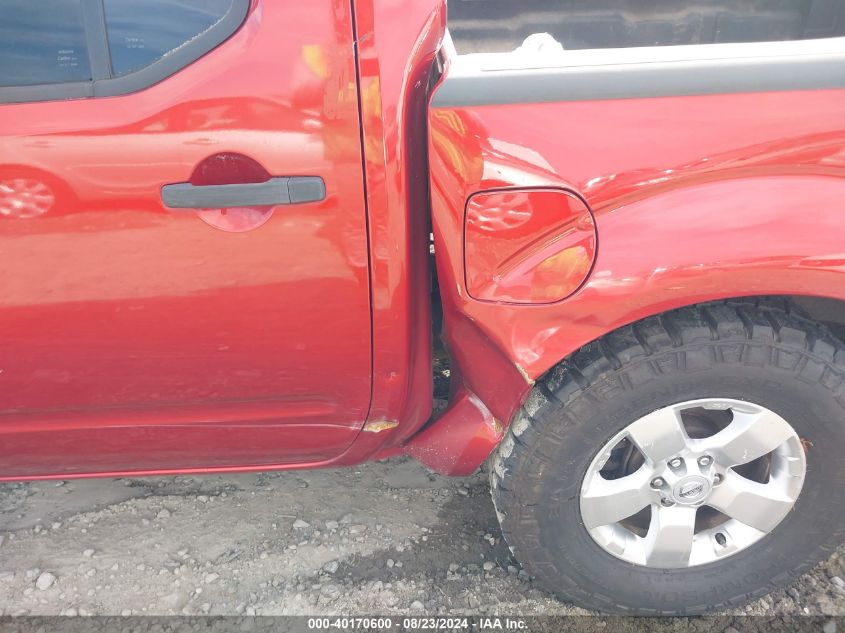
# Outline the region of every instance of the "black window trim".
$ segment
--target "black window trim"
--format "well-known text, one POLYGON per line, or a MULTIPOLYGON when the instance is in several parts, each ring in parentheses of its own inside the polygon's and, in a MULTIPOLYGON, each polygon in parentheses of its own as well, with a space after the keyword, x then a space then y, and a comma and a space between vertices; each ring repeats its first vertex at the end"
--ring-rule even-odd
POLYGON ((105 17, 104 0, 81 0, 82 17, 89 57, 90 70, 93 82, 109 79, 112 74, 112 69, 105 17))
POLYGON ((88 81, 19 86, 0 87, 0 103, 22 103, 126 95, 148 88, 171 76, 200 58, 224 42, 236 32, 245 20, 250 6, 250 0, 234 0, 226 14, 210 28, 152 63, 136 71, 117 77, 112 77, 112 67, 105 20, 104 0, 81 0, 82 16, 92 78, 88 81))

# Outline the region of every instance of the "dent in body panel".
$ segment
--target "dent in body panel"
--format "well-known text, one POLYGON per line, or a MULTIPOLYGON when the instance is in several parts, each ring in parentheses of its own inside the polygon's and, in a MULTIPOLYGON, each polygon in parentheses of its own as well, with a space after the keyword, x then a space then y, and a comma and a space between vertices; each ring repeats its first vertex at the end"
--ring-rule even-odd
POLYGON ((473 473, 503 437, 504 427, 477 396, 461 386, 451 396, 449 406, 438 420, 426 427, 406 444, 404 451, 434 470, 449 475, 463 476, 473 473))
POLYGON ((512 103, 442 107, 436 94, 430 116, 431 180, 435 247, 443 297, 446 331, 461 378, 502 420, 510 420, 530 387, 523 377, 533 380, 580 347, 610 331, 641 318, 692 303, 749 294, 805 294, 844 298, 841 207, 845 194, 845 131, 841 114, 845 90, 785 91, 634 99, 522 103, 523 95, 515 95, 512 103), (472 300, 462 280, 463 254, 460 236, 466 200, 481 190, 523 186, 559 187, 578 193, 594 212, 600 248, 588 281, 566 300, 546 305, 517 306, 472 300), (512 389, 513 399, 504 402, 500 393, 512 389), (489 361, 472 362, 480 354, 489 361))
POLYGON ((596 249, 596 232, 592 214, 581 199, 567 191, 543 188, 516 188, 484 191, 471 195, 467 203, 464 230, 465 275, 468 292, 476 300, 524 304, 542 304, 561 300, 575 291, 585 280, 595 259, 596 249))

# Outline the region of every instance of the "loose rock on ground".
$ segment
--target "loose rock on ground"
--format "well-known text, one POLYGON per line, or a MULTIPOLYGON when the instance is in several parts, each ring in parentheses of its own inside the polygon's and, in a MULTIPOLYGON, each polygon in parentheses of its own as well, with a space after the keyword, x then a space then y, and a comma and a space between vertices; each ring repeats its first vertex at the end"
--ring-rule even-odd
MULTIPOLYGON (((502 541, 483 473, 457 480, 436 475, 410 459, 401 458, 348 469, 231 475, 81 480, 0 485, 0 608, 3 614, 64 615, 301 614, 575 614, 584 612, 557 599, 532 582, 502 541)), ((788 588, 733 613, 845 615, 845 548, 788 588)))

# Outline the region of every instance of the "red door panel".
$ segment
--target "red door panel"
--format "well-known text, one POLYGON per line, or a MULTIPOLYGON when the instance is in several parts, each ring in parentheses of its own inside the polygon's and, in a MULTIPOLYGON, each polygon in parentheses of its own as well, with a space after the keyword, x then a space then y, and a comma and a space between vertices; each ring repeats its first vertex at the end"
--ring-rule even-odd
POLYGON ((360 139, 349 2, 257 2, 239 31, 213 51, 162 82, 137 93, 114 97, 0 105, 0 182, 33 188, 46 210, 0 219, 0 478, 80 473, 270 465, 322 461, 337 456, 350 444, 365 420, 370 395, 371 361, 369 294, 360 139), (161 187, 174 183, 219 184, 259 182, 266 177, 321 177, 326 196, 319 201, 277 206, 209 210, 169 209, 162 204, 161 187), (211 172, 197 168, 215 162, 211 172))

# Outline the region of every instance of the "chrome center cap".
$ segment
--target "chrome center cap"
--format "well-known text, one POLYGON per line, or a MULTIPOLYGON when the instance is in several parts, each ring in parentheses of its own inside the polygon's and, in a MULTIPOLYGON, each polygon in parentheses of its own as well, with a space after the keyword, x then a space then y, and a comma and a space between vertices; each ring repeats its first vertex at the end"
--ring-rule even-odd
POLYGON ((699 503, 707 497, 711 489, 711 482, 703 476, 692 475, 683 478, 674 485, 672 492, 672 496, 677 503, 687 505, 694 505, 699 503))

